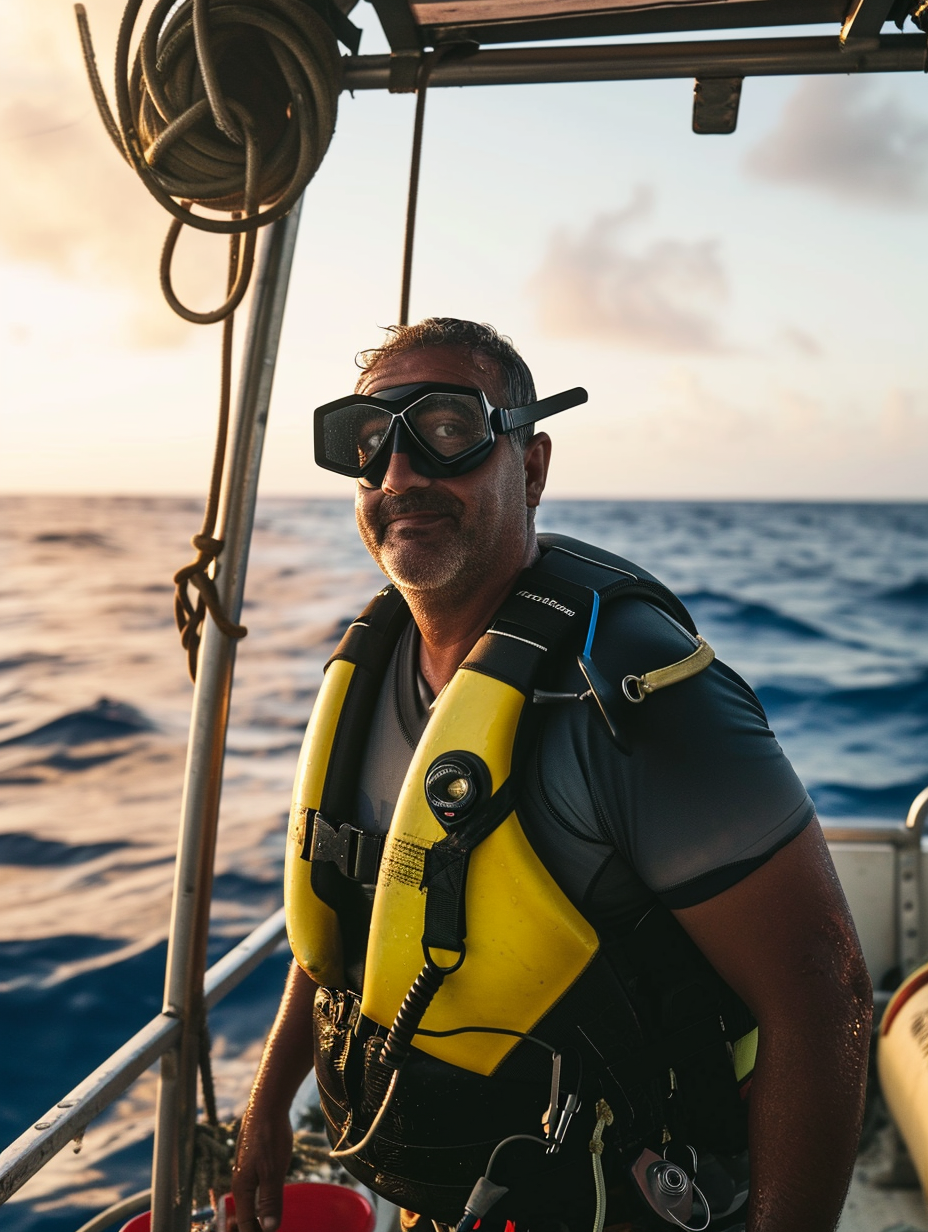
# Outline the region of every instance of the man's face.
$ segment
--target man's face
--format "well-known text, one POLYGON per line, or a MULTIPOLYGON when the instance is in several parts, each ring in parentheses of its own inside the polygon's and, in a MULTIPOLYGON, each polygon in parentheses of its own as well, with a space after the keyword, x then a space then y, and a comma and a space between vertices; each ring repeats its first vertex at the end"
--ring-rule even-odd
MULTIPOLYGON (((525 462, 507 438, 500 438, 485 461, 467 474, 452 478, 429 479, 414 472, 405 453, 394 453, 381 487, 372 489, 359 482, 356 493, 356 517, 363 542, 384 573, 405 591, 436 591, 465 594, 476 578, 487 579, 505 573, 507 577, 520 567, 528 533, 525 462)), ((502 376, 495 364, 473 355, 466 347, 433 346, 387 358, 367 375, 361 391, 367 394, 417 382, 441 382, 481 388, 492 405, 506 405, 507 399, 502 376)), ((528 501, 537 505, 533 490, 528 501)))

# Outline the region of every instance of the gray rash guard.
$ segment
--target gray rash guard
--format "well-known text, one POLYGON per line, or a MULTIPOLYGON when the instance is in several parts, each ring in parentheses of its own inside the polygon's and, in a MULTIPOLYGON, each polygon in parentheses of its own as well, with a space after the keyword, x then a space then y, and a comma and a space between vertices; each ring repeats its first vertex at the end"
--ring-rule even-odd
MULTIPOLYGON (((717 659, 698 675, 648 696, 641 705, 624 707, 630 753, 617 749, 594 702, 580 699, 546 706, 542 726, 517 812, 526 835, 556 881, 601 935, 623 931, 657 898, 671 909, 697 905, 739 882, 800 832, 813 816, 813 804, 769 728, 761 705, 747 683, 717 659)), ((386 833, 414 749, 427 723, 431 694, 418 669, 418 633, 411 623, 397 646, 379 696, 360 780, 358 825, 367 830, 386 833)), ((592 656, 599 670, 616 685, 629 673, 637 674, 678 661, 694 651, 694 639, 669 616, 640 599, 612 601, 600 616, 592 656)), ((564 662, 556 689, 580 695, 588 688, 575 660, 564 662)))

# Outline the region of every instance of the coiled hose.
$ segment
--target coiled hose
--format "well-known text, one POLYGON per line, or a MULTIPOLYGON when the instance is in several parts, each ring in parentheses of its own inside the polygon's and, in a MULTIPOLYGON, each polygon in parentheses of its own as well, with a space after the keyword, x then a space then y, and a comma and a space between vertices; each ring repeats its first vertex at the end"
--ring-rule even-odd
POLYGON ((428 961, 420 972, 403 1001, 387 1036, 380 1058, 382 1064, 395 1070, 399 1069, 407 1057, 415 1035, 428 1008, 444 981, 446 972, 428 961))
POLYGON ((192 680, 195 676, 201 624, 208 610, 225 635, 240 638, 248 631, 224 613, 210 571, 224 544, 214 535, 226 448, 230 407, 233 315, 248 289, 254 263, 257 230, 283 217, 294 206, 320 164, 334 132, 341 81, 341 59, 333 29, 317 10, 329 0, 178 0, 158 0, 143 29, 130 67, 134 32, 144 0, 128 0, 117 37, 114 117, 100 78, 84 5, 74 6, 86 67, 101 120, 117 149, 172 218, 161 257, 159 281, 168 304, 180 317, 197 324, 224 322, 219 420, 210 486, 201 530, 192 540, 198 556, 175 574, 175 613, 192 680), (229 270, 225 300, 214 310, 199 312, 181 303, 172 285, 171 263, 182 226, 229 236, 229 270), (210 214, 194 213, 194 205, 207 208, 210 214))
POLYGON ((429 958, 404 999, 389 1031, 380 1054, 380 1062, 392 1072, 386 1093, 372 1121, 360 1141, 350 1146, 345 1145, 352 1126, 352 1115, 349 1116, 340 1140, 330 1153, 333 1158, 339 1159, 358 1154, 368 1146, 375 1136, 391 1104, 396 1088, 400 1069, 407 1057, 417 1030, 428 1008, 441 986, 449 970, 438 967, 429 958))

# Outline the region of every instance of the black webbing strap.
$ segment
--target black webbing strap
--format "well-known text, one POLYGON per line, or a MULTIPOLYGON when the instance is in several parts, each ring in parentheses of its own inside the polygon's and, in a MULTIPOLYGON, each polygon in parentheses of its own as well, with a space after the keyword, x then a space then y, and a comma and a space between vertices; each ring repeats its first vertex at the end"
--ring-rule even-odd
POLYGON ((597 590, 603 603, 615 597, 639 598, 664 610, 694 636, 697 631, 691 616, 679 598, 653 575, 634 562, 567 536, 556 534, 542 534, 537 539, 544 554, 541 567, 556 577, 582 581, 597 590))
POLYGON ((502 823, 515 807, 517 779, 512 774, 483 808, 463 826, 432 846, 425 854, 423 875, 420 888, 427 890, 423 939, 423 946, 461 952, 466 934, 465 893, 467 871, 472 851, 502 823))
POLYGON ((384 844, 384 836, 359 830, 347 823, 333 823, 324 818, 321 812, 315 812, 310 840, 304 845, 303 859, 332 863, 344 877, 366 884, 372 884, 376 882, 384 844))

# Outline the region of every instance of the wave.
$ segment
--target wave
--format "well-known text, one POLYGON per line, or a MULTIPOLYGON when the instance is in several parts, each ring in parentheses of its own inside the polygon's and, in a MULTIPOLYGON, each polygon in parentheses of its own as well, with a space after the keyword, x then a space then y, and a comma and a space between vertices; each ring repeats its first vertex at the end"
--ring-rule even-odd
POLYGON ((863 787, 845 783, 823 783, 810 786, 809 793, 815 803, 819 815, 825 818, 858 817, 886 818, 899 822, 904 821, 913 800, 926 786, 926 779, 917 779, 909 782, 892 784, 880 787, 863 787))
POLYGON ((14 670, 25 667, 62 663, 66 660, 66 655, 37 652, 24 652, 24 653, 0 659, 0 671, 14 670))
POLYGON ((128 841, 121 841, 75 844, 38 838, 26 832, 0 833, 0 865, 25 867, 62 866, 84 863, 131 846, 128 841))
POLYGON ((755 691, 765 710, 776 711, 803 706, 818 711, 825 708, 853 713, 862 717, 912 715, 928 720, 928 670, 913 679, 889 685, 846 689, 829 689, 820 682, 810 681, 796 687, 780 686, 761 686, 755 691))
POLYGON ((278 899, 280 893, 280 880, 276 877, 271 880, 257 878, 236 872, 225 872, 214 876, 212 898, 250 905, 263 901, 269 894, 278 899))
POLYGON ((100 548, 108 550, 116 550, 111 542, 104 536, 96 532, 88 531, 77 531, 75 532, 51 532, 41 533, 33 536, 31 542, 39 544, 51 544, 82 548, 100 548))
POLYGON ((91 706, 66 713, 53 720, 0 742, 0 747, 21 744, 36 745, 61 744, 72 746, 121 737, 155 730, 155 724, 138 709, 127 703, 101 697, 91 706))
POLYGON ((928 577, 917 577, 911 582, 904 586, 888 589, 878 593, 875 598, 905 603, 911 602, 928 603, 928 577))
POLYGON ((766 604, 740 601, 728 595, 707 590, 701 590, 680 595, 686 606, 695 608, 706 607, 712 609, 704 614, 712 619, 746 625, 754 632, 777 632, 807 640, 828 640, 829 634, 797 618, 789 616, 766 604))

